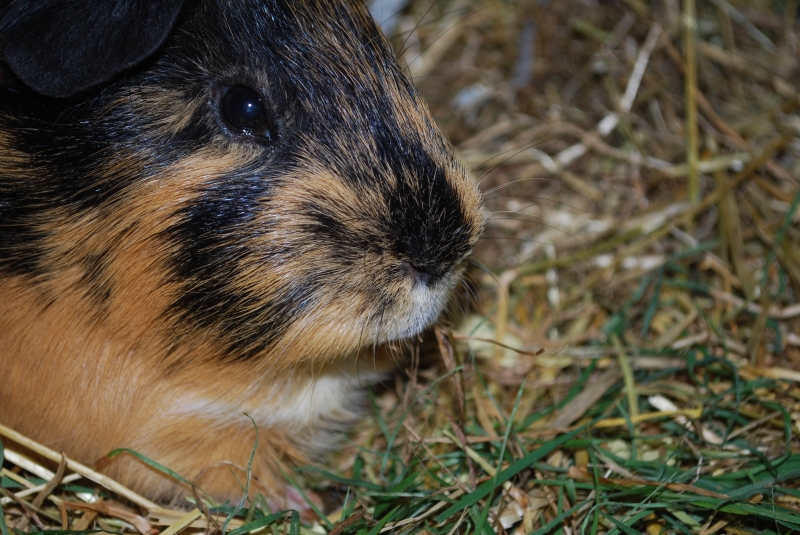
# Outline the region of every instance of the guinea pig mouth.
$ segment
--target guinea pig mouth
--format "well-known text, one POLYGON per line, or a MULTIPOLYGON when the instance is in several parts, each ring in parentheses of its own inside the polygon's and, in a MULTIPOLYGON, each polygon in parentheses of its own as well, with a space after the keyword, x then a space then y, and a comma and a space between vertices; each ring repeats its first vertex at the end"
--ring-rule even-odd
POLYGON ((442 276, 435 276, 417 269, 408 262, 404 262, 399 265, 404 271, 406 276, 405 287, 400 297, 396 297, 390 311, 382 311, 382 318, 378 321, 377 330, 377 341, 382 343, 409 338, 418 334, 436 321, 447 304, 450 294, 458 279, 460 273, 454 271, 442 276))
POLYGON ((429 266, 423 263, 415 263, 411 261, 402 261, 398 266, 398 270, 402 276, 406 278, 416 285, 418 284, 429 287, 433 287, 442 280, 446 282, 453 277, 458 278, 458 273, 454 274, 455 269, 451 266, 447 265, 441 266, 429 266))
POLYGON ((413 281, 417 281, 427 285, 431 283, 433 279, 432 275, 426 270, 417 266, 410 262, 401 262, 399 268, 407 277, 413 281))

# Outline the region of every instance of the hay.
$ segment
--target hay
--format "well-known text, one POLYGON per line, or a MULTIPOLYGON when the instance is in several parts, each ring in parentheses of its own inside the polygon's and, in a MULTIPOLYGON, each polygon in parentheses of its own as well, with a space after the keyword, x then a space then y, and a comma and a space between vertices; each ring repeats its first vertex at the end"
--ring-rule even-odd
MULTIPOLYGON (((443 323, 390 385, 374 394, 372 415, 328 469, 312 468, 295 474, 309 493, 328 498, 327 516, 307 525, 295 514, 268 511, 258 499, 226 526, 234 532, 407 533, 800 533, 800 267, 800 96, 798 1, 695 2, 627 0, 616 4, 579 1, 529 2, 417 0, 395 19, 395 44, 440 123, 480 181, 491 217, 476 253, 462 312, 443 323)), ((52 467, 36 467, 7 454, 2 475, 3 532, 53 529, 185 533, 221 527, 232 507, 167 510, 125 494, 55 455, 52 467)))

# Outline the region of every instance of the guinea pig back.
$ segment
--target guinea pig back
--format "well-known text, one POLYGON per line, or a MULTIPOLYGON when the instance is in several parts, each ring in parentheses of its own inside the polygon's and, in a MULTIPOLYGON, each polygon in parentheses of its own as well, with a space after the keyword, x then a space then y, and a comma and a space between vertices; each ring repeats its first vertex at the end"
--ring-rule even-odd
POLYGON ((278 500, 283 494, 282 465, 308 462, 336 444, 334 435, 359 415, 360 385, 375 375, 371 356, 376 345, 413 336, 437 319, 483 226, 482 200, 476 186, 459 163, 364 7, 354 0, 201 0, 168 4, 160 35, 137 35, 138 24, 149 16, 136 9, 104 16, 102 10, 126 2, 86 2, 101 14, 37 22, 54 2, 8 2, 0 25, 3 59, 0 69, 0 422, 82 462, 96 465, 128 486, 155 499, 171 499, 187 490, 130 456, 103 458, 113 448, 130 447, 196 482, 218 499, 237 499, 243 492, 232 472, 247 466, 257 427, 260 441, 252 472, 258 490, 278 500), (113 47, 139 47, 138 54, 115 57, 113 47), (52 46, 51 57, 32 41, 52 46), (76 52, 75 34, 84 38, 76 52))

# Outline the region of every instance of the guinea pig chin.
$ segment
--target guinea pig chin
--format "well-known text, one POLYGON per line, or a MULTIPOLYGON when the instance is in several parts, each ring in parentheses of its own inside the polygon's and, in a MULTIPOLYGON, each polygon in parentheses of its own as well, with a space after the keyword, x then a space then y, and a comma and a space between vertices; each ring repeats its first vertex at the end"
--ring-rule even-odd
POLYGON ((411 337, 417 334, 436 321, 442 310, 446 305, 451 291, 457 281, 456 273, 450 273, 445 277, 431 285, 411 276, 401 285, 405 287, 397 293, 396 297, 374 326, 373 339, 379 343, 395 341, 411 337))
POLYGON ((442 274, 435 277, 428 273, 419 271, 419 269, 407 262, 401 262, 400 267, 406 278, 399 283, 402 288, 396 295, 391 312, 386 314, 380 323, 376 339, 380 342, 388 342, 411 337, 419 333, 436 321, 447 304, 450 296, 463 271, 463 265, 460 264, 442 274))

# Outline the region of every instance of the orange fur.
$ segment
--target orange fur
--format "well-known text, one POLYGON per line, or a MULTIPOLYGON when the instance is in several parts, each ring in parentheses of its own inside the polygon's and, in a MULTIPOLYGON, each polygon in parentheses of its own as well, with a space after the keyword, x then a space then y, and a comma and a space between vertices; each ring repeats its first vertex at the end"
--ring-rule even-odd
MULTIPOLYGON (((334 129, 326 143, 298 132, 292 167, 276 180, 267 194, 252 194, 246 208, 256 214, 233 229, 236 247, 225 259, 224 292, 244 298, 231 318, 211 309, 212 322, 187 321, 176 302, 203 280, 181 279, 176 258, 196 245, 179 243, 169 236, 209 194, 240 170, 261 165, 269 153, 261 146, 228 136, 210 111, 214 97, 163 89, 158 85, 136 84, 101 102, 92 118, 96 127, 116 113, 131 114, 147 126, 146 144, 132 148, 122 144, 89 159, 94 183, 23 221, 37 236, 36 260, 47 269, 0 272, 0 422, 78 460, 99 467, 135 490, 160 500, 176 499, 190 490, 131 456, 105 457, 112 449, 131 448, 196 482, 218 500, 237 501, 257 429, 260 444, 253 466, 256 488, 279 505, 285 493, 281 470, 316 459, 336 442, 332 435, 357 418, 363 387, 383 372, 371 361, 375 346, 415 335, 436 319, 461 271, 459 264, 478 238, 484 219, 480 192, 440 135, 425 105, 413 92, 392 58, 364 69, 372 54, 385 54, 389 47, 381 40, 354 41, 338 20, 329 20, 318 37, 320 50, 334 49, 357 62, 331 65, 332 82, 368 88, 393 116, 398 140, 334 129), (315 281, 314 298, 296 303, 294 314, 277 339, 268 343, 257 337, 277 312, 265 305, 286 289, 298 286, 315 281), (176 161, 163 166, 161 149, 178 139, 198 118, 215 132, 204 145, 185 148, 176 161), (341 255, 344 242, 317 234, 320 205, 328 218, 352 235, 372 237, 357 254, 341 255), (444 246, 457 245, 429 281, 404 274, 403 266, 418 262, 434 271, 429 244, 444 246), (386 163, 412 146, 428 160, 417 169, 405 160, 393 167, 386 163), (366 185, 344 175, 353 161, 372 172, 366 185), (83 207, 78 200, 93 188, 101 192, 83 207), (421 201, 403 203, 404 198, 388 200, 396 191, 421 201), (428 198, 455 192, 448 204, 428 198), (419 206, 433 207, 430 213, 415 213, 419 206), (396 236, 406 223, 408 236, 396 236)), ((0 177, 16 184, 49 184, 36 149, 27 154, 16 148, 20 133, 0 131, 0 177)), ((340 94, 334 109, 341 123, 364 124, 366 104, 340 94)), ((307 33, 318 31, 315 16, 326 4, 301 1, 290 5, 307 33)), ((361 25, 373 24, 362 5, 341 1, 361 25)), ((270 77, 259 71, 248 78, 254 86, 269 87, 270 77)), ((281 124, 291 133, 293 117, 281 124)), ((0 123, 10 111, 0 108, 0 123)))

